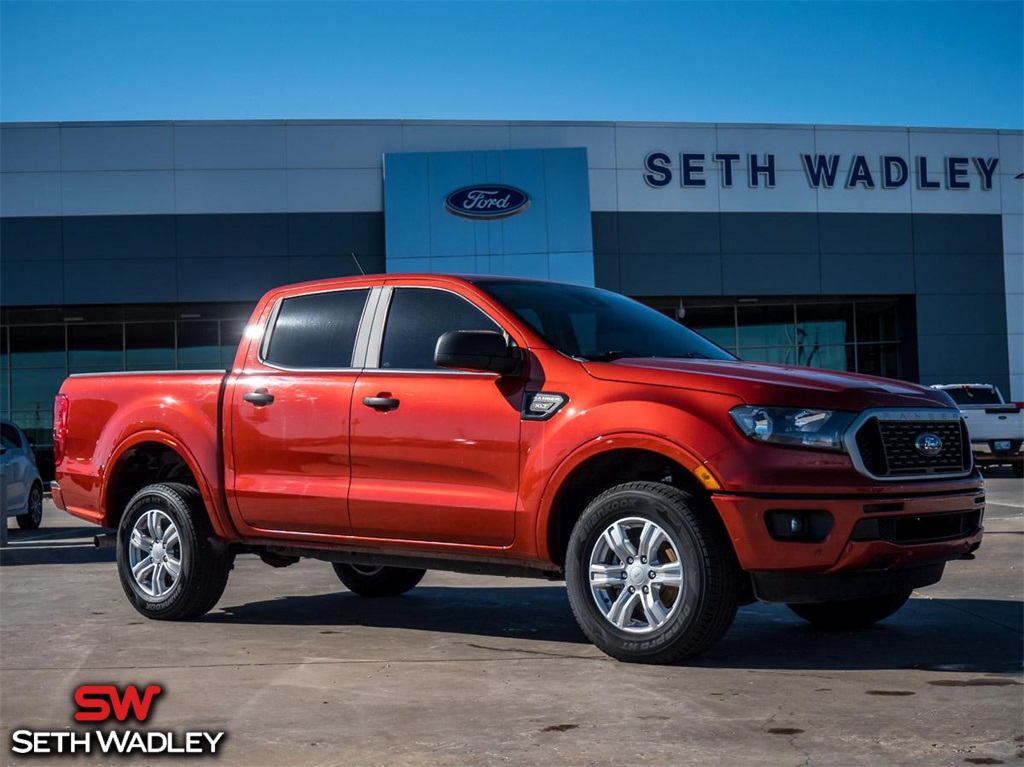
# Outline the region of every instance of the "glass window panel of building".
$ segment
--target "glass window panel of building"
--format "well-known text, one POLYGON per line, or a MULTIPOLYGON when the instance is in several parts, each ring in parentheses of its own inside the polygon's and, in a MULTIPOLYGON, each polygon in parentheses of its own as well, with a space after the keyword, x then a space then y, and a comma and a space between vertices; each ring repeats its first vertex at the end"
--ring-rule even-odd
POLYGON ((683 323, 746 361, 805 366, 900 378, 907 367, 902 359, 903 347, 899 329, 900 299, 850 298, 821 301, 784 300, 772 303, 751 299, 723 299, 723 304, 707 298, 691 299, 651 299, 651 305, 670 315, 681 316, 683 323))
POLYGON ((52 444, 52 402, 64 378, 73 373, 192 369, 225 369, 231 365, 235 350, 253 308, 252 304, 205 304, 201 306, 145 305, 117 307, 73 307, 30 309, 4 308, 0 325, 0 413, 26 430, 31 441, 45 451, 52 444))

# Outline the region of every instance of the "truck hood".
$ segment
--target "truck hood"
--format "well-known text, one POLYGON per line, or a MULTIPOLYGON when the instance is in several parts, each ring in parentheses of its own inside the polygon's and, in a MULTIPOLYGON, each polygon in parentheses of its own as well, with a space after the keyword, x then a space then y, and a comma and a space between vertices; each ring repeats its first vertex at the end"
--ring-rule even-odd
POLYGON ((585 362, 584 366, 588 373, 597 379, 731 394, 751 405, 809 407, 817 407, 856 411, 874 407, 955 408, 950 398, 942 392, 914 384, 885 378, 827 370, 774 364, 696 359, 623 358, 612 362, 585 362))

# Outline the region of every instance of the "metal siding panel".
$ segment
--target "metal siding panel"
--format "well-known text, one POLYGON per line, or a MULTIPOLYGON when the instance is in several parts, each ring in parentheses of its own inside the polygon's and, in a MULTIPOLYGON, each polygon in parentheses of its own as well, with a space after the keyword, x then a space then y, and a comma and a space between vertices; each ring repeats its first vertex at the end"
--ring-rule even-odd
POLYGON ((1001 296, 1005 294, 1004 275, 1004 260, 1002 254, 990 254, 918 254, 915 259, 916 275, 915 281, 917 292, 922 295, 937 294, 986 294, 994 296, 1001 296))
POLYGON ((175 166, 179 169, 284 169, 287 163, 287 146, 285 125, 174 125, 174 142, 175 166))
POLYGON ((914 249, 912 217, 908 214, 870 214, 823 213, 818 216, 820 247, 821 253, 851 254, 912 253, 914 249))
MULTIPOLYGON (((430 187, 428 154, 388 154, 385 158, 385 226, 388 259, 405 257, 420 258, 429 256, 430 230, 430 187)), ((391 272, 390 262, 388 268, 391 272)))
POLYGON ((63 214, 61 187, 61 174, 56 172, 1 172, 0 177, 0 216, 5 217, 28 216, 58 216, 63 214))
POLYGON ((383 177, 380 169, 288 169, 287 175, 288 212, 355 211, 380 212, 383 208, 383 177))
POLYGON ((288 216, 282 213, 269 214, 234 214, 177 216, 177 253, 180 258, 257 257, 284 255, 288 253, 288 216))
POLYGON ((58 217, 17 217, 4 219, 0 224, 0 256, 4 264, 15 261, 32 261, 61 260, 63 256, 62 219, 58 217))
POLYGON ((109 260, 86 260, 66 261, 63 268, 65 283, 65 303, 70 304, 112 304, 173 302, 177 300, 176 283, 177 260, 171 259, 113 259, 109 260))
POLYGON ((382 213, 294 213, 288 215, 289 254, 293 255, 312 256, 325 256, 354 253, 362 259, 364 255, 368 257, 382 256, 385 251, 384 234, 384 217, 382 213))
POLYGON ((1002 230, 1000 217, 994 215, 916 214, 912 217, 915 252, 919 254, 958 254, 967 255, 1002 252, 1002 230))
POLYGON ((171 171, 97 171, 61 173, 61 185, 63 211, 65 215, 109 215, 170 214, 175 211, 175 174, 171 171))
POLYGON ((175 175, 176 183, 174 192, 176 206, 178 213, 277 213, 287 211, 287 173, 282 170, 201 170, 177 171, 175 175))
POLYGON ((286 125, 288 167, 296 169, 305 168, 364 168, 375 169, 380 174, 385 153, 402 151, 402 126, 395 124, 360 124, 356 125, 286 125))
POLYGON ((934 335, 983 336, 998 334, 1005 339, 1007 329, 1005 302, 993 299, 992 295, 966 295, 958 293, 955 294, 917 295, 917 315, 918 333, 921 338, 934 335))
POLYGON ((794 213, 721 213, 721 237, 723 253, 752 254, 806 254, 819 252, 818 225, 817 215, 794 213))
POLYGON ((619 251, 625 254, 634 253, 719 254, 721 250, 721 219, 718 213, 622 213, 618 219, 619 251))
POLYGON ((59 129, 55 127, 15 127, 5 126, 0 131, 0 167, 5 172, 59 172, 61 163, 59 129))
POLYGON ((143 216, 70 216, 63 219, 63 251, 65 259, 171 258, 175 257, 175 217, 169 215, 143 216))
POLYGON ((820 258, 821 272, 821 293, 834 295, 853 294, 875 295, 914 294, 915 288, 914 254, 910 253, 892 253, 862 252, 858 253, 823 253, 820 258))
POLYGON ((80 127, 62 126, 60 134, 62 171, 157 170, 171 170, 174 166, 174 146, 173 129, 170 125, 162 126, 126 126, 80 127))
POLYGON ((183 259, 178 262, 178 302, 215 301, 253 301, 259 299, 267 290, 287 283, 289 276, 289 259, 285 257, 267 257, 263 258, 225 258, 183 259))
POLYGON ((587 171, 587 154, 585 149, 559 149, 543 151, 545 175, 545 193, 547 209, 548 252, 553 253, 587 253, 586 258, 581 260, 578 266, 581 274, 589 270, 592 285, 593 271, 591 252, 593 248, 588 176, 587 171))
POLYGON ((722 255, 723 290, 725 294, 759 296, 782 295, 821 295, 820 259, 817 253, 773 253, 768 257, 763 251, 748 254, 726 253, 722 255))
POLYGON ((9 262, 5 260, 3 264, 3 277, 0 281, 0 304, 7 306, 60 305, 65 303, 64 286, 63 262, 58 260, 20 261, 9 262))
POLYGON ((722 255, 654 254, 635 254, 621 257, 619 261, 620 284, 622 292, 634 296, 665 296, 680 295, 696 296, 709 295, 723 295, 722 255))

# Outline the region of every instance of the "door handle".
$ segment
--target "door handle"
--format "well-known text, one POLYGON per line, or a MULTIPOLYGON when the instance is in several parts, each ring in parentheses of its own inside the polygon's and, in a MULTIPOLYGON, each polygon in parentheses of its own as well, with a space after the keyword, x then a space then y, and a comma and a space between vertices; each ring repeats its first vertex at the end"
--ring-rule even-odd
POLYGON ((398 408, 400 403, 400 399, 384 396, 378 396, 374 397, 366 397, 362 400, 364 405, 380 412, 387 412, 398 408))
POLYGON ((274 399, 274 395, 270 394, 266 388, 259 388, 257 390, 243 394, 243 400, 252 404, 259 408, 273 403, 274 399))

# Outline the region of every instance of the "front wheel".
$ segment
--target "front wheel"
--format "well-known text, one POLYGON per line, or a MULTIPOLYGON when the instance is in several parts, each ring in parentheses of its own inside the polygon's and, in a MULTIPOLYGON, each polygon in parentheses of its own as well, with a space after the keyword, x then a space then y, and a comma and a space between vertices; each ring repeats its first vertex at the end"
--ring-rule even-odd
POLYGON ((41 524, 43 505, 42 490, 39 484, 34 484, 30 491, 26 513, 16 517, 19 528, 25 530, 34 530, 39 528, 41 524))
POLYGON ((420 569, 335 563, 333 567, 338 578, 349 590, 361 596, 374 597, 396 597, 412 589, 422 580, 427 571, 420 569))
POLYGON ((859 599, 809 604, 791 604, 787 605, 795 614, 816 626, 828 630, 849 630, 867 627, 892 615, 900 609, 910 598, 912 591, 903 591, 898 593, 878 595, 859 599))
POLYGON ((566 558, 566 579, 570 605, 583 631, 600 650, 621 661, 647 663, 673 663, 696 655, 712 646, 725 634, 734 619, 738 602, 738 569, 733 552, 715 511, 695 497, 671 486, 653 482, 631 482, 609 489, 589 504, 572 530, 566 558))
POLYGON ((200 494, 195 488, 177 483, 162 483, 148 486, 137 493, 130 501, 121 519, 117 539, 117 559, 119 575, 125 594, 138 612, 150 618, 162 620, 185 620, 201 616, 213 608, 223 593, 234 558, 225 545, 214 537, 200 494))

